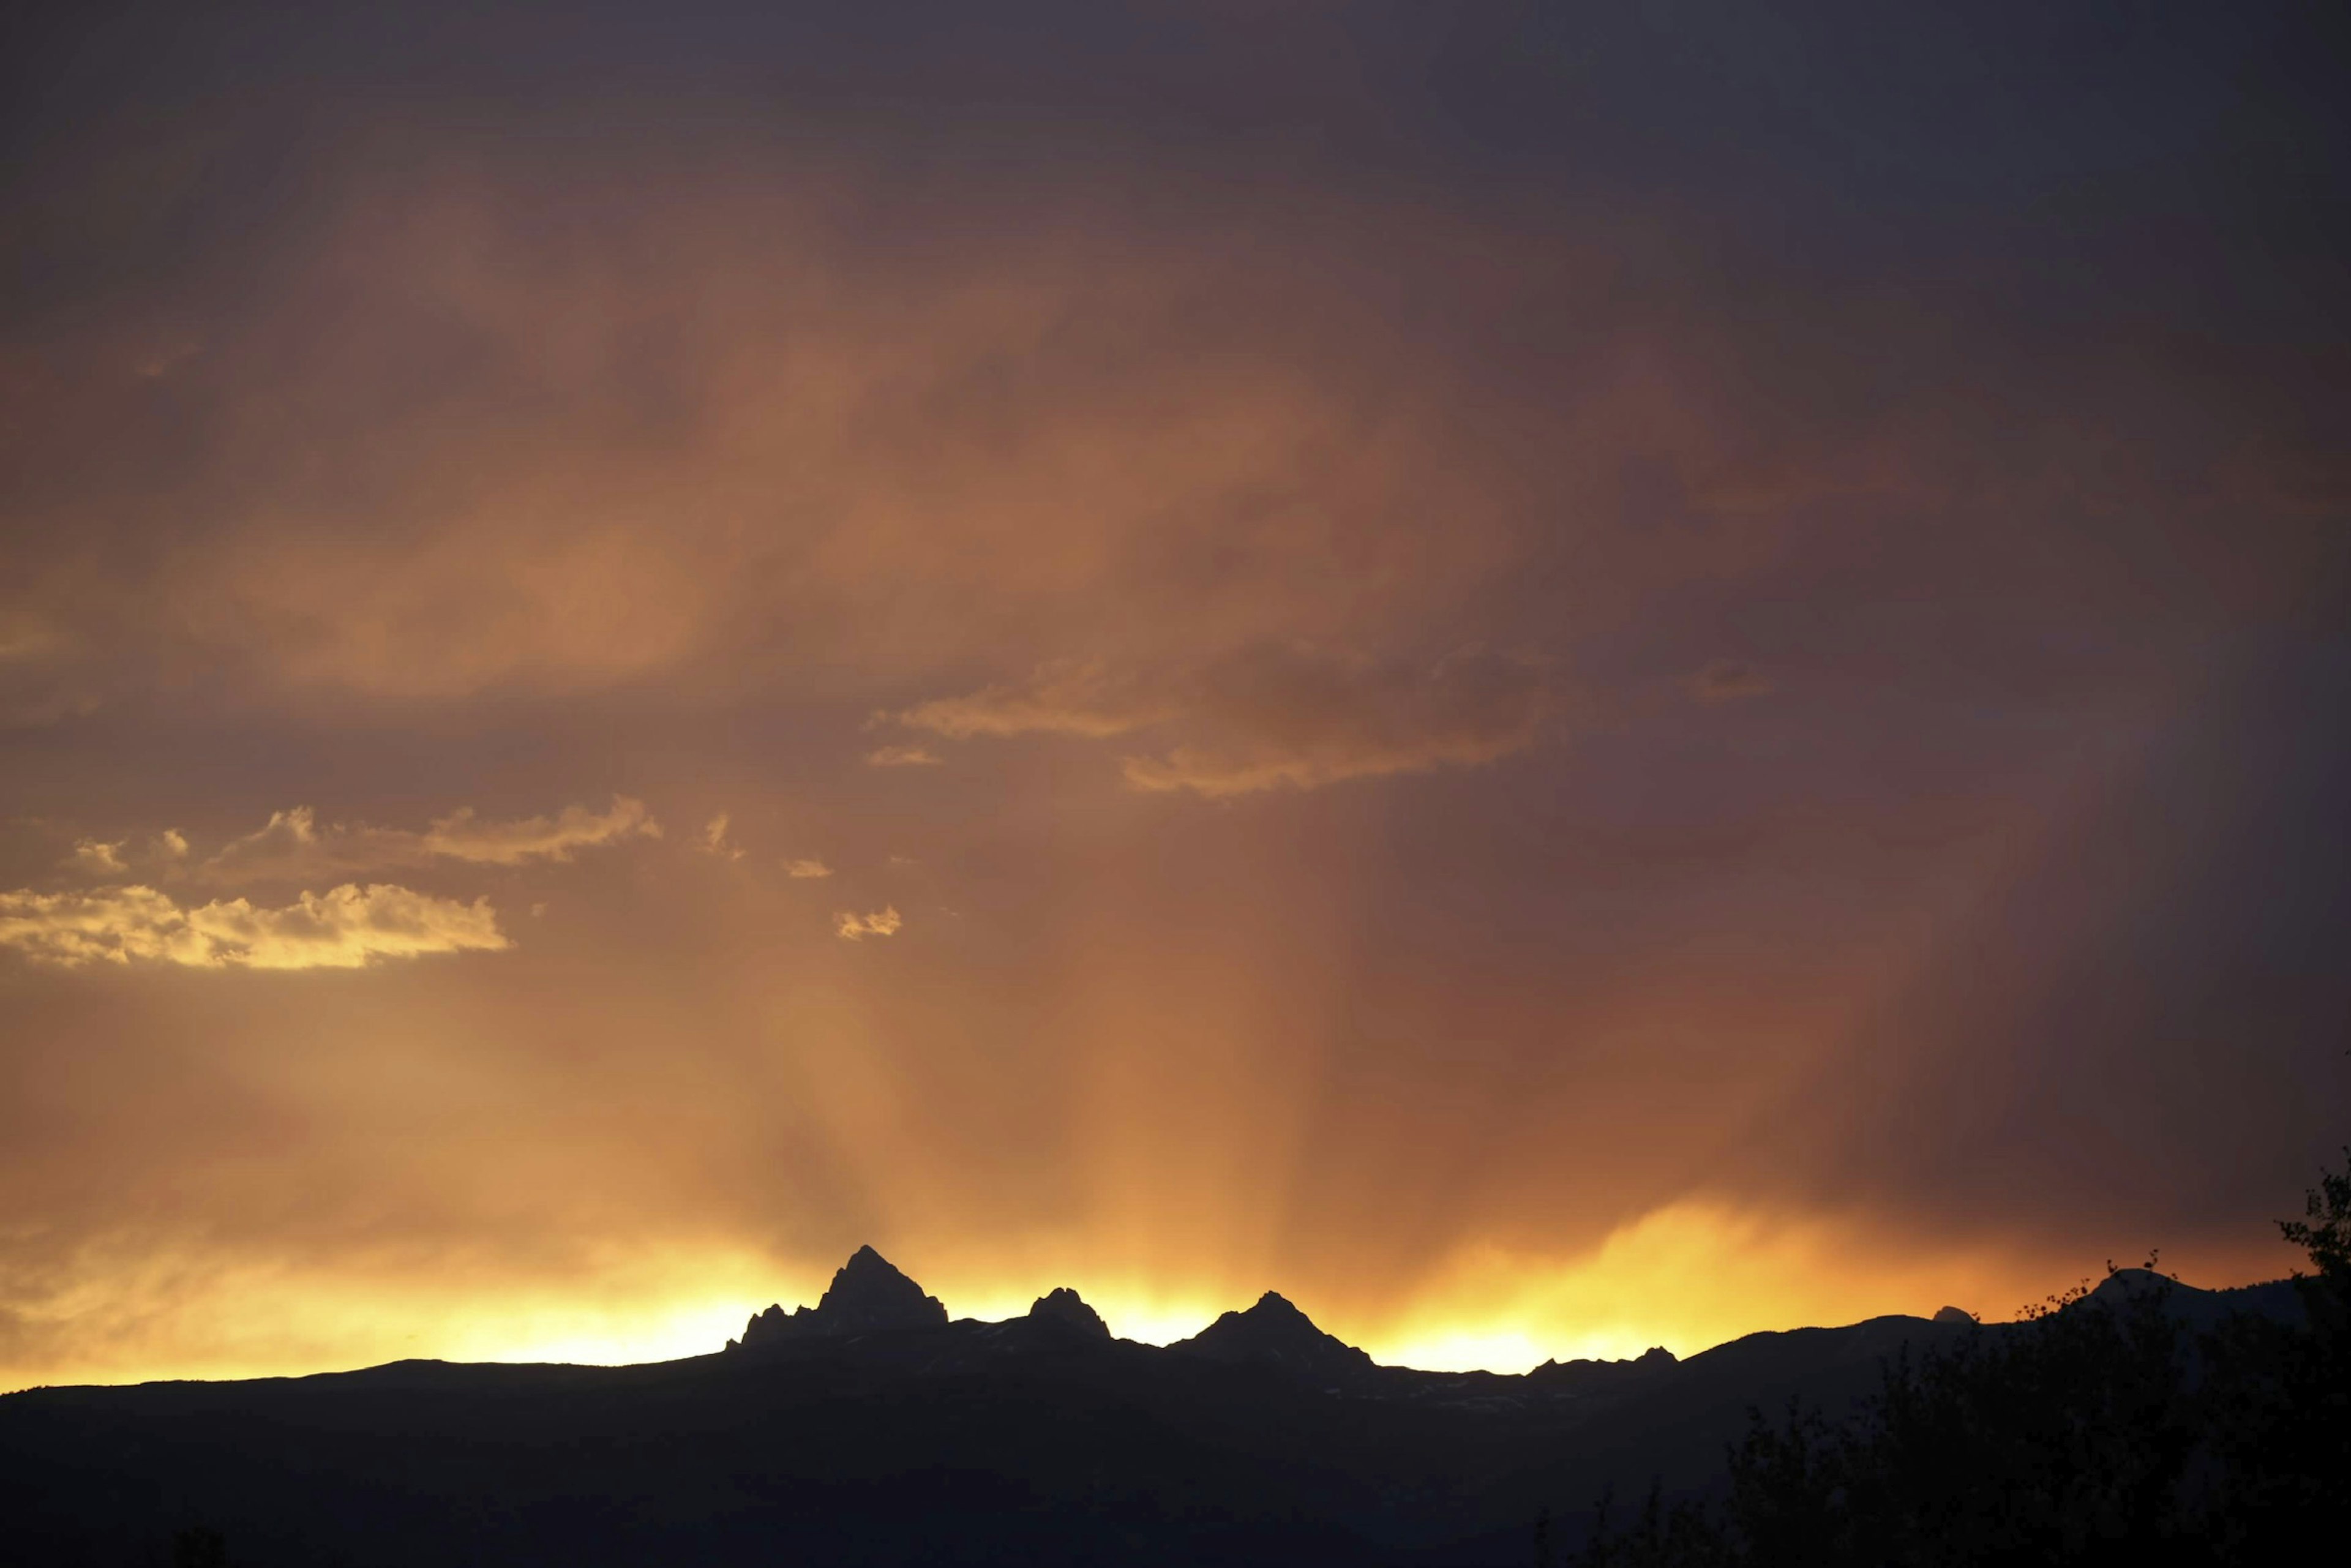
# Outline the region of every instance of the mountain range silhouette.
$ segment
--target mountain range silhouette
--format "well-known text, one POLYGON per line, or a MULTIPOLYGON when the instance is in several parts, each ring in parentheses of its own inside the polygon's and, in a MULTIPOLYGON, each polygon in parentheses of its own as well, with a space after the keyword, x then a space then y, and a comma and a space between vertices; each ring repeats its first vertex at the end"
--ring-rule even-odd
MULTIPOLYGON (((862 1247, 838 1271, 817 1304, 786 1312, 778 1302, 750 1317, 740 1341, 728 1341, 727 1351, 759 1354, 790 1343, 933 1330, 950 1323, 945 1306, 870 1246, 862 1247)), ((1304 1312, 1277 1292, 1268 1291, 1249 1310, 1225 1312, 1201 1333, 1167 1347, 1171 1352, 1225 1363, 1259 1364, 1325 1382, 1355 1382, 1376 1369, 1369 1354, 1319 1329, 1304 1312)), ((1026 1318, 1013 1322, 1048 1332, 1068 1331, 1082 1340, 1108 1342, 1111 1334, 1102 1317, 1071 1288, 1059 1287, 1037 1300, 1026 1318)), ((998 1336, 1012 1324, 998 1324, 998 1336)))
MULTIPOLYGON (((1955 1312, 1747 1336, 1684 1359, 1658 1348, 1633 1360, 1548 1362, 1520 1375, 1379 1365, 1274 1291, 1164 1348, 1117 1339, 1072 1289, 1049 1291, 1022 1316, 994 1322, 951 1319, 941 1302, 868 1246, 847 1260, 814 1307, 764 1309, 720 1353, 622 1367, 405 1363, 309 1377, 29 1390, 0 1397, 0 1562, 147 1564, 176 1531, 215 1531, 238 1565, 811 1563, 1454 1564, 1524 1563, 1529 1521, 1655 1479, 1669 1492, 1707 1485, 1751 1407, 1850 1407, 1886 1357, 2011 1331, 1955 1312)), ((2172 1310, 2198 1322, 2299 1312, 2290 1284, 2224 1291, 2173 1287, 2172 1310)))

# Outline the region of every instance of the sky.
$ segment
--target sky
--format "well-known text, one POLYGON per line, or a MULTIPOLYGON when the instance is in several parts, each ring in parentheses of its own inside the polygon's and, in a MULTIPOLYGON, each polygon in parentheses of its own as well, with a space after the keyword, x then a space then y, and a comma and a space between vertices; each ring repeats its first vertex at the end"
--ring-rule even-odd
POLYGON ((1992 1318, 2147 1253, 2204 1286, 2283 1274, 2275 1227, 2351 1135, 2351 299, 2345 29, 2328 7, 1961 5, 689 4, 11 8, 0 48, 0 1385, 309 1372, 404 1357, 629 1361, 707 1352, 871 1242, 962 1315, 1001 1316, 1071 1284, 1130 1337, 1176 1338, 1272 1288, 1382 1360, 1502 1369, 1954 1304, 1992 1318))

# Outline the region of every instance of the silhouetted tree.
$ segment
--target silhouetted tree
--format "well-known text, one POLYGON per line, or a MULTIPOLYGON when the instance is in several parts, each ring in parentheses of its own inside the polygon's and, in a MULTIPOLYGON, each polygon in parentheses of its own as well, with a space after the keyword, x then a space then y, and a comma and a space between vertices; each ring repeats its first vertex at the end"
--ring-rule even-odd
POLYGON ((1947 1352, 1896 1357, 1883 1369, 1880 1391, 1856 1421, 1837 1427, 1802 1412, 1777 1427, 1759 1422, 1730 1458, 1729 1523, 1748 1562, 1762 1564, 1841 1563, 1931 1564, 2015 1561, 2065 1563, 2109 1558, 2126 1549, 2158 1550, 2183 1532, 2178 1501, 2196 1426, 2185 1405, 2185 1337, 2165 1305, 2161 1280, 2089 1299, 2085 1288, 2053 1300, 2017 1330, 1972 1335, 1947 1352))
POLYGON ((2351 1149, 2345 1172, 2324 1172, 2320 1185, 2307 1194, 2304 1218, 2279 1222, 2284 1239, 2304 1249, 2315 1272, 2294 1276, 2305 1321, 2300 1328, 2247 1319, 2223 1325, 2206 1344, 2212 1375, 2211 1406, 2219 1475, 2213 1507, 2216 1538, 2225 1553, 2240 1561, 2277 1560, 2301 1542, 2337 1535, 2351 1479, 2351 1149))
POLYGON ((1704 1507, 1687 1501, 1667 1502, 1654 1481, 1640 1512, 1629 1529, 1619 1533, 1609 1525, 1614 1497, 1604 1496, 1597 1508, 1593 1531, 1577 1560, 1582 1568, 1708 1568, 1737 1561, 1730 1542, 1717 1517, 1704 1507))

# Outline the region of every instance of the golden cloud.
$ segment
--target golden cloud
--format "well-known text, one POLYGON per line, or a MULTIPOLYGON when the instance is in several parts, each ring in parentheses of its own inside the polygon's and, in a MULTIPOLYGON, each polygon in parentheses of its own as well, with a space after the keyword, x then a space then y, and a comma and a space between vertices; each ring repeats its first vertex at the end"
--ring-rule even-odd
POLYGON ((919 746, 890 745, 869 751, 864 759, 868 766, 884 768, 941 766, 941 758, 926 748, 919 746))
POLYGON ((833 873, 831 868, 820 857, 787 860, 782 863, 789 875, 794 879, 814 879, 831 877, 833 873))
POLYGON ((1040 665, 1024 684, 991 685, 965 696, 926 700, 893 716, 898 723, 957 739, 1040 733, 1105 738, 1159 722, 1173 711, 1169 704, 1144 692, 1137 681, 1113 678, 1100 662, 1059 661, 1040 665))
POLYGON ((580 805, 568 806, 552 819, 541 815, 505 823, 478 821, 469 807, 433 823, 423 838, 428 854, 476 862, 512 865, 537 859, 567 862, 576 850, 617 842, 633 837, 660 838, 662 831, 641 800, 616 795, 607 811, 599 815, 580 805))
POLYGON ((618 795, 601 814, 574 804, 556 814, 504 821, 480 820, 470 807, 460 809, 419 832, 360 824, 319 827, 311 807, 276 811, 261 830, 232 841, 204 863, 204 872, 216 877, 290 877, 345 873, 424 863, 439 858, 508 867, 534 861, 567 862, 580 849, 613 844, 634 837, 660 838, 662 830, 642 801, 618 795))
POLYGON ((455 952, 503 950, 509 945, 486 898, 469 904, 380 883, 364 887, 346 883, 321 894, 304 892, 291 906, 258 909, 243 897, 184 909, 159 890, 141 885, 49 894, 25 890, 0 894, 0 946, 15 947, 37 961, 70 967, 95 962, 160 962, 194 967, 276 969, 355 968, 383 959, 455 952))
POLYGON ((1375 664, 1270 647, 1210 670, 1200 702, 1206 739, 1178 745, 1159 757, 1128 757, 1121 766, 1129 785, 1145 790, 1187 789, 1205 796, 1228 796, 1277 788, 1311 789, 1348 779, 1489 763, 1530 745, 1551 705, 1546 669, 1538 662, 1473 648, 1428 664, 1375 664))
POLYGON ((868 936, 887 936, 895 935, 903 926, 903 919, 893 906, 885 906, 883 910, 862 915, 850 912, 837 912, 834 916, 835 934, 846 940, 858 941, 868 936))
POLYGON ((1138 789, 1229 796, 1278 788, 1311 789, 1351 779, 1487 763, 1530 744, 1548 707, 1546 669, 1536 660, 1469 648, 1426 665, 1371 661, 1282 644, 1259 644, 1154 689, 1140 679, 1113 677, 1098 663, 1061 662, 1040 666, 1025 684, 993 684, 966 696, 929 700, 886 717, 955 738, 1044 733, 1105 739, 1164 723, 1187 735, 1158 756, 1128 756, 1121 765, 1125 780, 1138 789))
POLYGON ((90 875, 104 876, 118 876, 128 869, 120 854, 128 841, 108 842, 89 838, 78 841, 67 863, 76 870, 90 875))
POLYGON ((714 816, 703 829, 697 847, 704 852, 717 858, 732 861, 741 860, 747 852, 731 841, 729 835, 731 818, 729 813, 722 811, 714 816))

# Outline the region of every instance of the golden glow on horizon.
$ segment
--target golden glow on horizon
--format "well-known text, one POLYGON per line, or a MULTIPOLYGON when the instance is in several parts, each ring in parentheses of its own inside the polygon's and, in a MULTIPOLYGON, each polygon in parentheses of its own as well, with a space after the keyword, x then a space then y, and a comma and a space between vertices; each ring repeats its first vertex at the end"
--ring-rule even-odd
POLYGON ((62 1332, 68 1343, 106 1345, 107 1356, 68 1355, 31 1367, 0 1367, 0 1389, 30 1385, 296 1375, 351 1369, 400 1360, 623 1364, 708 1354, 741 1332, 747 1301, 771 1269, 743 1254, 709 1249, 611 1260, 598 1272, 558 1284, 514 1281, 430 1268, 366 1267, 313 1271, 261 1266, 203 1271, 168 1261, 137 1268, 135 1285, 117 1275, 49 1303, 33 1326, 62 1332))
MULTIPOLYGON (((822 1292, 830 1270, 795 1271, 805 1282, 781 1285, 770 1261, 717 1245, 611 1258, 565 1287, 404 1270, 318 1271, 255 1268, 217 1272, 198 1284, 169 1265, 144 1270, 143 1290, 174 1292, 165 1312, 93 1285, 51 1305, 48 1324, 114 1353, 0 1370, 0 1391, 31 1385, 300 1375, 413 1360, 622 1365, 710 1354, 741 1333, 746 1318, 770 1302, 810 1304, 822 1292)), ((1661 1344, 1682 1357, 1753 1332, 1842 1323, 1893 1312, 1922 1316, 1953 1303, 1994 1322, 2081 1279, 2082 1270, 1978 1248, 1925 1260, 1887 1256, 1872 1268, 1870 1239, 1861 1228, 1687 1204, 1663 1209, 1621 1229, 1587 1258, 1552 1262, 1484 1247, 1465 1249, 1410 1309, 1386 1321, 1356 1320, 1344 1306, 1283 1290, 1327 1332, 1367 1350, 1378 1363, 1431 1370, 1520 1373, 1549 1359, 1624 1359, 1661 1344)), ((1052 1285, 1071 1284, 1120 1337, 1161 1345, 1194 1335, 1225 1311, 1248 1308, 1259 1291, 1221 1300, 1072 1270, 1041 1273, 1035 1283, 966 1282, 959 1270, 940 1280, 909 1270, 956 1317, 992 1321, 1020 1315, 1052 1285)), ((2190 1282, 2232 1283, 2283 1273, 2281 1259, 2206 1258, 2190 1282)))
POLYGON ((1693 1200, 1659 1208, 1619 1228, 1587 1257, 1562 1263, 1478 1245, 1462 1250, 1396 1326, 1367 1345, 1379 1358, 1434 1369, 1522 1369, 1546 1359, 1622 1359, 1660 1345, 1682 1356, 1759 1330, 1851 1322, 1885 1313, 1928 1314, 1949 1303, 1998 1319, 2032 1296, 2049 1273, 1997 1249, 1978 1248, 1925 1256, 1891 1253, 1862 1226, 1821 1217, 1774 1216, 1693 1200))

